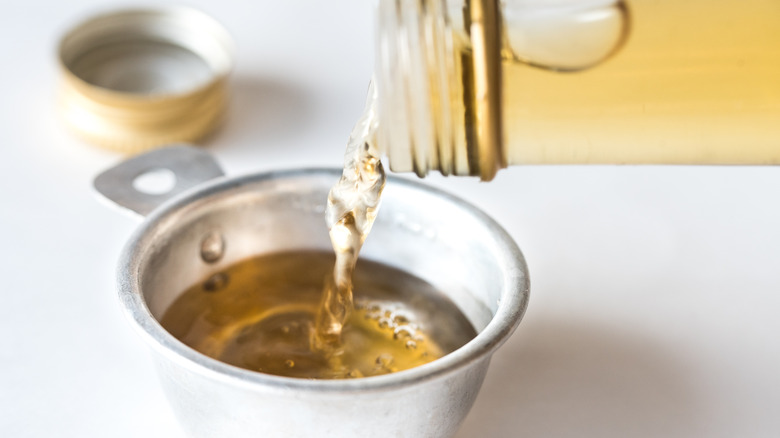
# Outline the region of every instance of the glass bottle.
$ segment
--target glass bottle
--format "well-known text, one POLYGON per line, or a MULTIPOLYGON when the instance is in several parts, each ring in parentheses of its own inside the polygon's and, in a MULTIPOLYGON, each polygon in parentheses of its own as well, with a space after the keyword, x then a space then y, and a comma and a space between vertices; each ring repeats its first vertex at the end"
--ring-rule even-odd
POLYGON ((647 164, 780 164, 780 3, 776 0, 482 0, 379 0, 377 6, 377 145, 387 156, 392 171, 413 171, 422 176, 431 170, 457 175, 477 175, 487 181, 506 165, 610 163, 647 164))

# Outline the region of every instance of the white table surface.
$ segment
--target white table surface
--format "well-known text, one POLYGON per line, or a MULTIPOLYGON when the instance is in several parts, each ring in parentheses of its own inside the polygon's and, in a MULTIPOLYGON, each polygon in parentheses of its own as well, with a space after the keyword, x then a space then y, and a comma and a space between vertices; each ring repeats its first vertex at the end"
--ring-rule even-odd
MULTIPOLYGON (((780 170, 773 168, 725 167, 545 167, 510 168, 488 185, 467 179, 432 177, 425 182, 450 190, 480 206, 504 225, 525 252, 531 272, 532 294, 529 310, 515 335, 495 356, 484 387, 458 437, 780 437, 780 170)), ((62 31, 87 14, 118 5, 99 0, 29 0, 4 3, 0 17, 0 203, 0 437, 183 437, 159 388, 147 351, 120 312, 114 288, 114 270, 119 251, 137 223, 96 201, 90 188, 93 176, 120 160, 120 156, 87 145, 64 131, 53 108, 58 74, 54 48, 62 31)), ((234 34, 238 47, 231 115, 223 128, 204 143, 230 174, 312 165, 339 166, 347 134, 360 113, 372 67, 372 3, 363 0, 207 1, 187 1, 219 19, 234 34)))

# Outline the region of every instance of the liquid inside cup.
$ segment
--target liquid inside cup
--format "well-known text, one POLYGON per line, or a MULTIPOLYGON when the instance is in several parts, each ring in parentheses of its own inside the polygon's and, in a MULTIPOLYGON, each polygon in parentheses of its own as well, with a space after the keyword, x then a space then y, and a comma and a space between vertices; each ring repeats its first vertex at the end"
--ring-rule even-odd
POLYGON ((180 295, 167 310, 161 320, 162 325, 177 338, 199 352, 226 363, 254 371, 282 376, 315 379, 337 379, 367 377, 391 373, 426 364, 455 350, 476 336, 476 331, 467 318, 447 296, 423 280, 396 268, 361 259, 354 274, 355 309, 348 316, 339 347, 336 351, 322 351, 313 344, 316 314, 321 304, 323 284, 333 267, 334 254, 324 251, 296 251, 262 255, 241 261, 209 276, 180 295))

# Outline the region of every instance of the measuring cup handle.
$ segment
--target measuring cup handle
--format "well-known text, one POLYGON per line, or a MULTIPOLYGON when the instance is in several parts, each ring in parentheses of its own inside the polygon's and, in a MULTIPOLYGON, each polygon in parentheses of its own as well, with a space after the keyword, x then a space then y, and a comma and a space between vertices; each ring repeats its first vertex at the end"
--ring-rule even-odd
POLYGON ((164 147, 130 158, 103 172, 94 179, 93 185, 97 193, 115 205, 142 216, 147 215, 165 201, 199 184, 224 175, 222 170, 211 154, 192 146, 179 144, 164 147), (175 178, 174 186, 166 193, 148 193, 138 190, 133 183, 139 176, 159 170, 169 170, 175 178))

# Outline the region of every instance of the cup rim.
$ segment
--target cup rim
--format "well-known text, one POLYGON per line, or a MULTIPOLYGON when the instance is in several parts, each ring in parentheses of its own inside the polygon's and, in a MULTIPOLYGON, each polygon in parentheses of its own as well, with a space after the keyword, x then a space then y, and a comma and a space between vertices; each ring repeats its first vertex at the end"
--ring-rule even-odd
POLYGON ((511 236, 493 219, 476 207, 457 197, 439 189, 417 182, 389 175, 388 184, 426 193, 445 200, 478 219, 495 238, 500 259, 507 269, 503 269, 504 284, 497 310, 487 325, 470 341, 453 352, 427 364, 390 374, 356 379, 313 380, 265 374, 233 366, 207 356, 187 346, 164 329, 147 307, 141 288, 140 273, 145 253, 155 239, 154 232, 163 222, 195 201, 242 186, 269 180, 332 177, 334 182, 341 176, 341 169, 329 168, 304 168, 256 173, 237 177, 221 177, 198 186, 175 197, 154 210, 133 234, 122 251, 117 269, 117 284, 120 301, 125 314, 135 328, 152 348, 174 362, 194 372, 209 374, 213 378, 237 385, 257 388, 262 387, 264 392, 282 392, 301 391, 311 394, 360 393, 405 387, 447 375, 490 356, 514 332, 527 308, 530 286, 525 259, 511 236))

